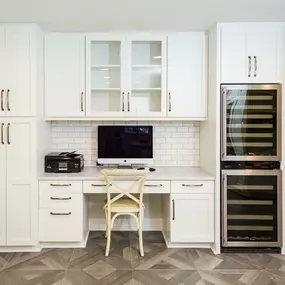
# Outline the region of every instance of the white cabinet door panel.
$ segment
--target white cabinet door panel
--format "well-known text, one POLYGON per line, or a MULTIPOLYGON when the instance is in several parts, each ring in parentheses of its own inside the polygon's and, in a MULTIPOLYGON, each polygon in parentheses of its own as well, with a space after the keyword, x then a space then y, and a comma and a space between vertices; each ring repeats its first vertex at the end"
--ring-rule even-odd
POLYGON ((7 170, 7 245, 30 245, 34 243, 33 236, 33 229, 36 225, 32 223, 32 208, 34 204, 37 204, 37 197, 35 194, 32 174, 35 170, 33 169, 35 162, 34 156, 32 154, 35 150, 35 143, 34 132, 35 124, 27 120, 17 120, 7 120, 7 170))
POLYGON ((6 145, 5 126, 4 121, 0 119, 0 246, 2 246, 6 244, 6 174, 7 176, 6 169, 6 145))
POLYGON ((168 37, 168 95, 167 93, 168 109, 168 117, 197 118, 206 117, 206 69, 206 52, 205 41, 206 39, 204 33, 178 33, 168 37))
POLYGON ((4 25, 0 25, 0 71, 0 117, 1 117, 5 116, 6 112, 6 107, 5 92, 6 86, 7 88, 6 81, 6 75, 5 68, 7 57, 6 59, 5 40, 5 34, 6 32, 5 27, 4 25))
POLYGON ((230 24, 222 26, 221 34, 221 83, 244 83, 251 82, 251 78, 247 75, 251 75, 252 69, 252 63, 250 66, 250 60, 253 61, 253 58, 249 59, 247 51, 247 36, 245 28, 241 25, 235 25, 230 24))
POLYGON ((6 47, 7 63, 5 68, 7 73, 7 87, 5 91, 5 95, 7 98, 7 116, 32 116, 32 106, 31 102, 32 98, 32 84, 36 84, 32 80, 32 66, 33 54, 32 50, 33 38, 33 33, 30 27, 6 26, 6 47))
POLYGON ((85 57, 85 53, 84 49, 85 39, 83 35, 73 34, 53 33, 45 36, 45 115, 48 117, 80 117, 85 116, 85 70, 84 65, 85 57))
POLYGON ((205 242, 214 242, 214 194, 173 194, 171 200, 172 198, 172 210, 171 233, 171 242, 194 242, 198 243, 205 242))

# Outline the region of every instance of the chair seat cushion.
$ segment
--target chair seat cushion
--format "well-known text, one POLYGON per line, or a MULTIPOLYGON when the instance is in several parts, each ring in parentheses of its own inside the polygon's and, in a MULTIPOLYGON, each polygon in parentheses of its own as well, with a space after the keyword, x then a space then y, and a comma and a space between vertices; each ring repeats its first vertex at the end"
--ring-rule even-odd
MULTIPOLYGON (((111 212, 120 213, 135 213, 139 212, 139 205, 134 201, 128 198, 122 198, 116 201, 111 204, 111 212)), ((104 209, 107 210, 108 210, 107 200, 105 200, 104 209)))

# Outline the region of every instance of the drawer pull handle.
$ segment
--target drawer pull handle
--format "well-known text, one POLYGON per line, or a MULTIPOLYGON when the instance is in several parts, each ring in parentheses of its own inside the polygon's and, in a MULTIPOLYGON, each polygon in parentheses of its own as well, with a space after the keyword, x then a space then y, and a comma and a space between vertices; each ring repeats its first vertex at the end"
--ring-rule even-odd
POLYGON ((175 201, 173 198, 172 203, 172 209, 173 207, 172 212, 173 210, 172 215, 172 219, 174 222, 175 218, 175 201))
POLYGON ((71 212, 65 213, 58 213, 50 212, 50 215, 57 215, 62 216, 71 215, 71 212))
MULTIPOLYGON (((104 184, 91 184, 92 187, 105 187, 108 185, 104 184)), ((112 184, 109 184, 109 186, 112 186, 112 184)))
POLYGON ((201 187, 204 185, 202 184, 182 184, 183 187, 201 187))
POLYGON ((50 186, 55 187, 68 187, 72 185, 70 184, 50 184, 50 186))
POLYGON ((152 185, 147 185, 147 184, 143 186, 148 187, 161 187, 164 185, 160 184, 152 185))
POLYGON ((51 200, 71 200, 72 198, 71 197, 61 198, 54 197, 50 197, 51 200))

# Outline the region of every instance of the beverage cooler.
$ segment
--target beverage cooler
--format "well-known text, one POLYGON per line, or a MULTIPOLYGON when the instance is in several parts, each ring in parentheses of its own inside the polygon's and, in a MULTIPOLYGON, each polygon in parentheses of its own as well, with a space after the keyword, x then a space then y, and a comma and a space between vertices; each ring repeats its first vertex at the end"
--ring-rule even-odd
POLYGON ((282 244, 282 234, 281 230, 282 224, 282 173, 280 169, 281 151, 281 84, 269 84, 263 85, 258 84, 254 85, 221 85, 221 100, 222 104, 221 113, 221 200, 222 248, 280 248, 282 244))

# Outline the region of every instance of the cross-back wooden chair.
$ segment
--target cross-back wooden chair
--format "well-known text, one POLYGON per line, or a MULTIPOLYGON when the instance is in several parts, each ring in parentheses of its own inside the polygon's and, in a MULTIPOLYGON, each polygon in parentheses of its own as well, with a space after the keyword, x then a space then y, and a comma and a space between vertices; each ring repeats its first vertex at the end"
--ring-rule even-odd
POLYGON ((107 192, 107 199, 104 206, 105 213, 106 219, 106 230, 107 244, 106 249, 105 256, 109 255, 111 239, 111 231, 113 227, 115 219, 119 216, 123 215, 127 215, 131 216, 135 218, 138 231, 139 235, 139 243, 141 256, 144 256, 143 244, 142 227, 143 218, 144 214, 143 193, 147 170, 137 170, 129 169, 125 170, 115 169, 104 169, 102 173, 105 179, 107 192), (122 186, 122 181, 126 181, 131 182, 126 187, 122 186), (132 194, 134 192, 139 194, 139 199, 132 194), (114 191, 118 195, 114 196, 114 191))

